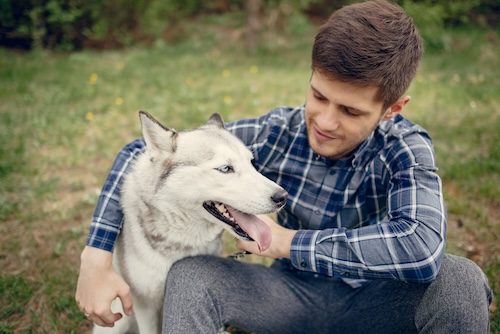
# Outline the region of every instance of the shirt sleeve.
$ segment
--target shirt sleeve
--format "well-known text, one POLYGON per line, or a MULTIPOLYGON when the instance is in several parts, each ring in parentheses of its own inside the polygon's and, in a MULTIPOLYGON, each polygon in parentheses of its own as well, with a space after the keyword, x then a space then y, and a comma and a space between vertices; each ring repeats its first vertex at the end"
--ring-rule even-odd
POLYGON ((296 268, 320 273, 335 277, 351 279, 394 279, 410 282, 426 283, 435 279, 439 270, 444 248, 446 225, 446 213, 443 201, 441 180, 436 173, 432 148, 429 138, 419 134, 401 141, 382 156, 388 172, 387 204, 388 212, 384 222, 355 229, 337 228, 321 230, 299 230, 293 240, 290 254, 292 263, 296 268))
POLYGON ((121 187, 125 176, 128 172, 133 161, 144 151, 145 143, 142 139, 137 139, 124 147, 119 153, 115 160, 104 184, 95 209, 93 215, 90 229, 87 240, 87 245, 112 252, 114 247, 115 242, 121 230, 123 222, 123 213, 120 203, 121 187))

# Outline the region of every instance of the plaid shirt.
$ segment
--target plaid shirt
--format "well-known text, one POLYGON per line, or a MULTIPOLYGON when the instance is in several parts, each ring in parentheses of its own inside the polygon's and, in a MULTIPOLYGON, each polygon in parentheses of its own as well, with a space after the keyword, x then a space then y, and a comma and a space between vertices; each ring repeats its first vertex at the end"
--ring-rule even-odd
MULTIPOLYGON (((396 279, 411 282, 428 282, 434 279, 439 269, 444 249, 446 226, 446 218, 440 179, 437 175, 431 141, 426 131, 399 115, 389 121, 382 122, 358 148, 345 158, 333 160, 315 154, 308 144, 303 107, 293 108, 278 108, 259 118, 242 120, 227 124, 227 128, 244 142, 254 154, 254 165, 259 172, 281 185, 289 194, 287 205, 278 214, 278 222, 285 227, 298 230, 291 245, 291 264, 297 269, 319 273, 353 282, 365 279, 396 279)), ((123 215, 120 205, 120 187, 131 162, 144 150, 144 141, 139 139, 126 146, 118 155, 107 178, 95 210, 87 244, 91 246, 111 251, 123 223, 123 215)))

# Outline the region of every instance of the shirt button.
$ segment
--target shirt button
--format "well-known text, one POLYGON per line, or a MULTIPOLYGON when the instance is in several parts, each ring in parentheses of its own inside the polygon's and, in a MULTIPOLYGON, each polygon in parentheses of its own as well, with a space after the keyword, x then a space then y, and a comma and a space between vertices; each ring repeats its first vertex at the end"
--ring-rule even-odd
POLYGON ((302 258, 301 264, 300 262, 300 266, 303 268, 306 268, 307 267, 307 263, 304 258, 303 260, 302 258))
POLYGON ((334 171, 333 169, 329 171, 330 176, 331 175, 334 175, 335 173, 335 169, 334 171))
POLYGON ((321 213, 319 209, 317 209, 313 212, 315 213, 313 214, 320 215, 320 213, 321 213))

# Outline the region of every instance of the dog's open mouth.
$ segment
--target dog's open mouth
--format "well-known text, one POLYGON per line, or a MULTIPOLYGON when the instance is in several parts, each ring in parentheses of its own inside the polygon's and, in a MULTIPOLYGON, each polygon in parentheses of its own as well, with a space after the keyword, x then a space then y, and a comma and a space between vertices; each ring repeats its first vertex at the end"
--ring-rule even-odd
POLYGON ((257 242, 259 249, 262 251, 268 248, 271 242, 271 232, 269 226, 255 215, 247 214, 222 203, 213 201, 207 201, 202 204, 204 208, 215 217, 231 227, 235 234, 244 240, 254 241, 257 242))
POLYGON ((218 202, 208 201, 203 203, 204 208, 210 213, 217 218, 227 224, 232 228, 235 233, 243 239, 253 241, 253 239, 237 224, 235 220, 231 215, 228 209, 225 204, 218 202))

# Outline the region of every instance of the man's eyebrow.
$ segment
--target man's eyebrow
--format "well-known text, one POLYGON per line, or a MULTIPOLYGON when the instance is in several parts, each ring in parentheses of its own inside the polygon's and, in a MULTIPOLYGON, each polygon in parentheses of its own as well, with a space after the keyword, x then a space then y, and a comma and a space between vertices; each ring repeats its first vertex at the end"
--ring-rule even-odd
POLYGON ((323 97, 325 96, 320 92, 311 84, 310 86, 311 88, 314 92, 315 93, 321 95, 323 97))

